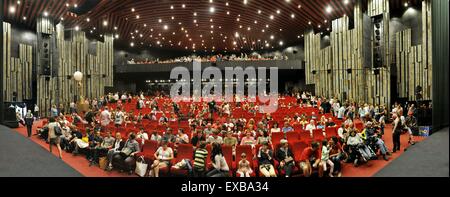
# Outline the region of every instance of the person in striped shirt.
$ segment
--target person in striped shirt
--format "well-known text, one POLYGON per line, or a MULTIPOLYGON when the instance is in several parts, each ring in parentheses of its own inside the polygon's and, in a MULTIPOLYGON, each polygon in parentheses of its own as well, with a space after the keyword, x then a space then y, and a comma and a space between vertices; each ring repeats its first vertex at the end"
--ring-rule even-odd
POLYGON ((195 178, 196 177, 203 177, 206 171, 206 160, 208 155, 208 151, 205 148, 207 144, 205 141, 201 141, 199 146, 200 147, 196 149, 194 155, 194 169, 193 169, 195 178))

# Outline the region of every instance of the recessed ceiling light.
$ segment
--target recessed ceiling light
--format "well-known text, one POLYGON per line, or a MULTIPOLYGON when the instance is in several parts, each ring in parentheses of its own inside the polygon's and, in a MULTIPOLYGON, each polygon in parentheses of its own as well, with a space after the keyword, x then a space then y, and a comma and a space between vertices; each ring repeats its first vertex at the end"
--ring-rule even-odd
POLYGON ((225 5, 228 6, 229 6, 229 3, 227 1, 225 5))
POLYGON ((229 13, 231 12, 227 11, 227 15, 231 14, 229 13))
POLYGON ((79 26, 76 26, 75 29, 75 31, 79 31, 79 26))
POLYGON ((272 15, 270 15, 270 19, 273 20, 274 18, 274 16, 272 15))
POLYGON ((115 27, 114 26, 114 30, 117 30, 119 28, 115 27))
POLYGON ((26 20, 28 18, 25 16, 21 19, 26 20))
POLYGON ((77 8, 79 6, 76 4, 74 4, 74 7, 77 8))
POLYGON ((332 8, 329 4, 326 8, 326 12, 329 13, 333 12, 332 11, 332 8))
POLYGON ((214 13, 215 11, 215 7, 210 7, 209 10, 210 13, 214 13))
POLYGON ((261 14, 263 12, 260 10, 258 10, 258 14, 261 14))
POLYGON ((138 15, 136 15, 136 19, 139 19, 141 17, 138 15))
POLYGON ((349 2, 349 0, 344 0, 344 4, 348 4, 349 2))
POLYGON ((49 15, 48 12, 45 11, 44 14, 44 16, 48 16, 49 15))
POLYGON ((273 40, 274 38, 273 34, 272 36, 271 34, 270 39, 273 40))
POLYGON ((15 13, 16 11, 16 10, 15 6, 10 6, 9 9, 9 13, 15 13))
POLYGON ((174 9, 174 6, 172 5, 171 4, 170 9, 174 9))
POLYGON ((408 5, 408 2, 405 2, 404 5, 404 7, 408 7, 409 3, 408 5))
POLYGON ((295 15, 293 14, 291 14, 291 18, 295 18, 295 15))
POLYGON ((108 24, 108 22, 107 21, 103 21, 103 26, 107 26, 108 24))
POLYGON ((283 41, 280 41, 279 44, 281 46, 284 44, 283 41))
POLYGON ((247 4, 248 2, 248 0, 243 0, 243 4, 247 4))
POLYGON ((185 4, 182 4, 182 8, 185 8, 186 7, 185 4))
POLYGON ((279 14, 282 12, 279 10, 276 11, 278 15, 279 14))
POLYGON ((162 21, 162 19, 158 19, 158 22, 161 23, 162 21))
POLYGON ((132 8, 131 11, 134 12, 135 12, 135 8, 132 8))

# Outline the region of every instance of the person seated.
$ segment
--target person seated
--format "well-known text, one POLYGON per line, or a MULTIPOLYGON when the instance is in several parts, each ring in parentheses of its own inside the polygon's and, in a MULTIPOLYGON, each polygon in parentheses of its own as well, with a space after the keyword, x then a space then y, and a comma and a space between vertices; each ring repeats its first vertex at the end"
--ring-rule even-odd
POLYGON ((305 131, 309 131, 311 136, 313 135, 313 130, 317 129, 316 128, 315 122, 314 120, 310 120, 310 122, 307 126, 306 124, 305 131))
POLYGON ((212 128, 212 124, 210 123, 209 122, 206 126, 206 127, 203 132, 206 136, 207 138, 215 132, 215 129, 212 128))
POLYGON ((164 133, 162 137, 162 141, 166 141, 170 143, 174 143, 176 139, 175 135, 172 134, 172 128, 167 128, 165 133, 164 133))
POLYGON ((341 175, 341 161, 345 159, 346 155, 345 154, 342 150, 342 148, 337 137, 336 136, 332 136, 328 142, 329 154, 329 161, 330 159, 333 163, 334 169, 333 168, 333 173, 336 174, 337 172, 337 176, 340 177, 341 175))
POLYGON ((246 157, 246 153, 242 153, 241 156, 241 158, 238 164, 238 169, 236 173, 240 175, 240 177, 250 177, 250 174, 254 173, 250 166, 250 162, 248 161, 246 157))
POLYGON ((108 167, 104 170, 111 171, 113 168, 112 163, 113 157, 115 154, 119 154, 124 146, 125 144, 126 143, 122 140, 121 133, 117 132, 115 135, 115 139, 111 148, 108 150, 107 155, 108 163, 108 167))
POLYGON ((233 155, 235 155, 236 146, 238 142, 237 138, 233 136, 233 131, 228 131, 225 138, 223 140, 224 143, 223 144, 227 146, 231 146, 232 147, 233 155))
POLYGON ((283 133, 291 132, 295 130, 290 126, 288 121, 287 120, 284 124, 284 127, 281 129, 283 133))
POLYGON ((206 142, 210 144, 216 143, 219 144, 223 144, 223 139, 220 135, 214 134, 212 135, 211 135, 207 138, 206 142))
POLYGON ((94 157, 93 157, 96 151, 96 149, 100 147, 100 146, 103 141, 103 139, 101 135, 100 131, 95 131, 95 133, 92 139, 92 140, 89 141, 89 145, 87 148, 87 158, 89 162, 89 166, 93 165, 93 164, 98 162, 94 160, 94 157))
POLYGON ((154 158, 156 158, 153 163, 150 167, 150 174, 149 172, 150 177, 159 177, 159 169, 165 167, 169 167, 170 165, 171 160, 174 158, 174 150, 173 152, 172 148, 168 147, 168 142, 166 141, 162 141, 161 145, 154 154, 154 158))
POLYGON ((270 138, 269 134, 267 130, 262 130, 259 135, 260 135, 257 139, 256 145, 257 144, 262 144, 266 142, 270 145, 271 143, 271 136, 270 138))
POLYGON ((207 169, 207 165, 206 160, 207 160, 208 152, 206 149, 207 142, 201 141, 199 147, 194 152, 194 160, 193 169, 194 177, 201 177, 205 176, 205 173, 207 169))
POLYGON ((359 165, 359 161, 367 162, 371 155, 370 151, 366 145, 364 144, 363 140, 360 135, 356 133, 356 130, 352 129, 346 143, 347 147, 348 145, 349 157, 349 162, 353 161, 355 167, 359 165))
POLYGON ((149 139, 147 132, 145 132, 144 128, 143 129, 142 126, 136 135, 136 140, 141 142, 142 146, 146 140, 150 140, 149 139))
POLYGON ((106 135, 103 139, 102 143, 97 147, 94 150, 93 148, 92 158, 92 162, 90 163, 97 163, 98 159, 107 155, 108 151, 113 147, 115 140, 110 131, 108 131, 107 130, 106 135))
POLYGON ((188 144, 189 142, 189 136, 185 133, 184 129, 180 128, 179 130, 178 128, 178 132, 176 136, 175 143, 176 144, 188 144))
POLYGON ((281 132, 281 130, 278 126, 278 124, 279 123, 275 122, 272 127, 270 131, 270 135, 273 133, 281 132))
POLYGON ((377 133, 376 128, 373 127, 373 123, 369 121, 370 122, 367 122, 365 128, 362 133, 364 135, 363 139, 365 140, 367 146, 368 145, 372 145, 379 149, 383 158, 383 159, 387 161, 388 159, 387 155, 391 154, 390 153, 388 149, 383 140, 379 137, 377 133))
POLYGON ((273 153, 271 149, 270 150, 267 143, 264 143, 259 149, 257 155, 258 160, 259 164, 259 169, 262 174, 266 177, 276 177, 276 173, 274 169, 273 162, 273 153))
POLYGON ((150 137, 150 140, 158 142, 158 145, 162 140, 162 136, 158 134, 158 133, 157 131, 153 131, 150 137))
POLYGON ((113 161, 122 162, 123 169, 120 170, 128 171, 129 174, 132 174, 133 172, 132 166, 134 166, 136 161, 135 162, 134 155, 139 152, 140 152, 140 146, 138 142, 136 140, 136 134, 132 132, 131 132, 121 151, 117 154, 114 155, 113 161))
POLYGON ((293 169, 295 165, 294 155, 293 155, 292 151, 289 147, 288 141, 284 139, 283 139, 281 140, 280 141, 280 147, 277 149, 276 154, 276 158, 275 158, 279 163, 279 171, 284 171, 286 177, 290 177, 292 173, 293 169))
POLYGON ((214 168, 205 175, 208 177, 228 177, 229 175, 229 167, 224 156, 223 157, 222 149, 221 145, 217 143, 213 143, 212 145, 211 156, 211 163, 213 167, 214 168))
POLYGON ((191 140, 191 144, 195 147, 197 147, 200 143, 202 141, 206 141, 205 135, 203 134, 202 130, 198 129, 197 128, 196 134, 195 132, 191 140))
POLYGON ((74 147, 73 154, 74 155, 78 155, 80 152, 80 150, 85 150, 88 148, 90 140, 91 141, 92 141, 94 134, 93 136, 93 131, 88 128, 87 127, 86 132, 82 137, 81 139, 77 137, 74 137, 69 143, 74 147))
POLYGON ((320 165, 320 158, 321 160, 319 149, 319 143, 315 142, 312 142, 310 147, 305 148, 302 153, 299 161, 300 161, 299 165, 305 177, 310 177, 314 168, 319 170, 319 175, 322 175, 323 166, 320 165))
POLYGON ((255 146, 256 142, 251 132, 247 130, 245 135, 246 136, 242 138, 241 141, 240 145, 251 145, 252 147, 255 146))

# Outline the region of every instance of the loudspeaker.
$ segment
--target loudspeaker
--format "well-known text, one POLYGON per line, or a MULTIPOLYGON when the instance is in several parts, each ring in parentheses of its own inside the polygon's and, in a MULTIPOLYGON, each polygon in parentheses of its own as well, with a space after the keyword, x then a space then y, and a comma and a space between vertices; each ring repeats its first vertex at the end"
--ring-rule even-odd
POLYGON ((5 107, 4 116, 4 120, 3 124, 11 128, 18 128, 19 126, 19 122, 17 120, 16 115, 15 108, 11 108, 7 106, 5 107))
POLYGON ((350 74, 352 73, 352 69, 347 69, 347 73, 350 74))
POLYGON ((299 52, 297 50, 293 50, 293 54, 297 54, 299 52))
POLYGON ((329 74, 331 74, 331 69, 328 69, 327 72, 329 74))
POLYGON ((314 75, 318 72, 315 70, 313 70, 312 73, 314 75))
POLYGON ((374 75, 379 75, 380 73, 381 72, 377 69, 374 70, 374 75))

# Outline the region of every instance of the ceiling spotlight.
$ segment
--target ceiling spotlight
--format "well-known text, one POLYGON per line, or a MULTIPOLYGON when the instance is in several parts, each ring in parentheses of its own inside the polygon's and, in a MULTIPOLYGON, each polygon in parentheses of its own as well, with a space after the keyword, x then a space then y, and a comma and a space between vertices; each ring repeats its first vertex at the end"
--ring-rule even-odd
POLYGON ((310 20, 308 23, 310 26, 312 24, 310 20))
POLYGON ((175 19, 173 15, 171 18, 173 21, 175 19))
POLYGON ((408 7, 408 2, 405 2, 404 5, 404 7, 408 7))
POLYGON ((135 8, 132 8, 131 11, 134 12, 135 12, 135 8))
POLYGON ((15 6, 10 6, 9 9, 10 14, 11 13, 15 13, 16 11, 16 10, 15 6))
POLYGON ((138 15, 136 15, 136 19, 139 19, 141 17, 138 15))
POLYGON ((117 40, 119 38, 119 34, 116 34, 115 37, 117 40))
POLYGON ((165 25, 163 26, 164 30, 167 30, 169 28, 167 27, 169 26, 165 25))
POLYGON ((291 18, 295 18, 295 15, 293 14, 291 14, 291 18))
POLYGON ((23 20, 26 20, 28 18, 25 16, 24 15, 23 20))
POLYGON ((229 3, 227 1, 225 5, 228 6, 229 6, 229 3))
POLYGON ((182 4, 182 8, 185 8, 186 7, 185 4, 182 4))
POLYGON ((119 29, 115 26, 114 29, 115 30, 119 29))
POLYGON ((247 4, 248 2, 248 0, 243 0, 243 4, 247 4))
POLYGON ((75 31, 79 31, 79 26, 76 26, 75 29, 75 31))
POLYGON ((281 46, 283 46, 284 42, 283 44, 283 41, 280 41, 279 44, 281 46))
POLYGON ((273 20, 274 18, 274 16, 272 15, 270 15, 270 19, 273 20))
POLYGON ((210 13, 214 13, 215 11, 215 7, 210 7, 209 10, 210 13))
POLYGON ((174 6, 172 5, 171 4, 170 9, 174 9, 174 6))
POLYGON ((90 18, 87 18, 86 21, 89 22, 90 22, 90 18))
POLYGON ((44 14, 44 16, 48 16, 49 15, 48 12, 45 11, 44 14))
POLYGON ((131 47, 134 47, 134 43, 132 41, 130 44, 131 47))
POLYGON ((271 34, 270 39, 273 40, 274 38, 273 34, 272 36, 271 34))
POLYGON ((103 21, 103 26, 107 26, 108 24, 108 22, 107 21, 103 21))
POLYGON ((161 23, 162 21, 162 19, 158 19, 158 22, 161 23))
POLYGON ((231 14, 229 13, 231 12, 227 11, 227 15, 231 14))
POLYGON ((344 0, 344 4, 348 4, 349 2, 349 0, 344 0))
POLYGON ((260 10, 258 10, 258 14, 261 14, 263 12, 260 10))
POLYGON ((326 8, 326 12, 329 13, 333 12, 332 11, 332 7, 331 6, 327 6, 326 8))
POLYGON ((276 11, 278 15, 279 14, 282 12, 279 10, 276 11))
POLYGON ((76 4, 74 4, 74 7, 77 8, 79 6, 76 4))

